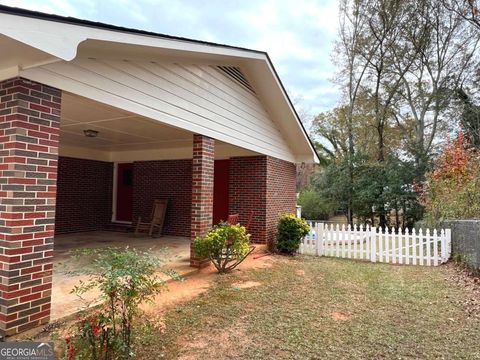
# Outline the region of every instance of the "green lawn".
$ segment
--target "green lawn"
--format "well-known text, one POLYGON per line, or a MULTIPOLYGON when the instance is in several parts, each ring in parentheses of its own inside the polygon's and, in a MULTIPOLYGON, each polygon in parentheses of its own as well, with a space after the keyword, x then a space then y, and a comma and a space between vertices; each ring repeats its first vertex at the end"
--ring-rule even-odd
POLYGON ((279 257, 271 269, 241 271, 231 275, 219 276, 214 286, 205 294, 168 312, 164 330, 152 330, 146 325, 141 336, 142 346, 138 353, 139 358, 196 359, 337 359, 341 358, 356 359, 480 359, 480 317, 469 318, 462 304, 468 296, 465 290, 446 279, 452 269, 364 263, 354 261, 303 256, 289 259, 279 257), (240 288, 238 284, 243 282, 256 286, 240 288))

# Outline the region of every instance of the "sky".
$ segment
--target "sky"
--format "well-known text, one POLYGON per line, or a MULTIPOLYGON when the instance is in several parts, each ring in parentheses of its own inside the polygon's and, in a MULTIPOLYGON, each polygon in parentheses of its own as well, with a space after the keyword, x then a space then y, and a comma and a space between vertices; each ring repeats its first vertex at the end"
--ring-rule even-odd
POLYGON ((331 60, 333 47, 338 29, 338 0, 142 0, 0 0, 0 4, 112 24, 121 26, 254 49, 268 52, 281 79, 300 113, 307 117, 333 108, 339 100, 339 91, 331 82, 336 70, 331 60))

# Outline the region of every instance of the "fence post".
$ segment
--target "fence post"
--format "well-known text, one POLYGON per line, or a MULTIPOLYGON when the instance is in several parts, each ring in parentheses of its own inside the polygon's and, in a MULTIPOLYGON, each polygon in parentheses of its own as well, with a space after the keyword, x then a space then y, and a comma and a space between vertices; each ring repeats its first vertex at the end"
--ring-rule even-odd
POLYGON ((316 232, 315 230, 316 236, 316 255, 319 256, 323 256, 323 240, 324 224, 322 223, 316 223, 316 232))
POLYGON ((446 253, 447 255, 446 249, 446 245, 447 243, 445 229, 441 229, 440 231, 441 245, 441 263, 445 263, 446 261, 446 253))
POLYGON ((446 260, 447 262, 451 255, 452 246, 451 229, 446 229, 445 231, 446 235, 447 247, 446 245, 447 253, 446 260))
POLYGON ((370 247, 370 252, 371 250, 370 258, 371 262, 376 262, 376 227, 372 227, 371 226, 369 235, 370 247))

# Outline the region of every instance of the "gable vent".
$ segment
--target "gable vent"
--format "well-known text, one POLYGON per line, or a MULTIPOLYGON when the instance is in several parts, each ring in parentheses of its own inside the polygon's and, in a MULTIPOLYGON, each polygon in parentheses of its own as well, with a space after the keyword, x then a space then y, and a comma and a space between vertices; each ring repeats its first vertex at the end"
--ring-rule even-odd
POLYGON ((255 94, 255 92, 253 88, 248 81, 244 75, 238 67, 230 66, 217 66, 218 69, 231 79, 252 93, 255 94))

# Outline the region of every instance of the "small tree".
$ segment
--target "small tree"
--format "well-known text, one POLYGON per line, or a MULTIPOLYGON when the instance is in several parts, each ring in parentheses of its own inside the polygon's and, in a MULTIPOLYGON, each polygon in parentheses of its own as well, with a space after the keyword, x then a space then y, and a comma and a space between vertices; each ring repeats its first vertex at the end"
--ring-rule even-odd
MULTIPOLYGON (((155 275, 161 262, 160 258, 128 248, 84 249, 80 249, 74 252, 74 258, 94 257, 91 263, 77 271, 68 273, 75 275, 87 275, 88 279, 73 288, 72 292, 78 295, 82 299, 84 294, 95 288, 100 291, 100 297, 94 300, 96 302, 101 301, 101 305, 93 310, 89 308, 93 302, 86 302, 86 308, 83 312, 80 321, 75 324, 76 330, 65 338, 67 345, 67 358, 116 359, 125 359, 134 357, 132 338, 135 321, 134 317, 140 313, 140 303, 152 301, 155 295, 160 292, 164 282, 155 275)), ((163 272, 176 278, 175 272, 163 270, 163 272)))
POLYGON ((254 246, 249 246, 249 240, 250 236, 244 227, 238 224, 232 225, 222 221, 220 224, 214 226, 205 236, 197 237, 192 244, 196 255, 202 258, 206 258, 210 259, 220 274, 231 271, 237 266, 254 250, 254 246))
POLYGON ((285 214, 280 217, 277 229, 278 230, 277 237, 277 248, 280 252, 292 255, 297 251, 303 238, 307 235, 310 230, 310 227, 304 219, 298 218, 293 214, 285 214))

